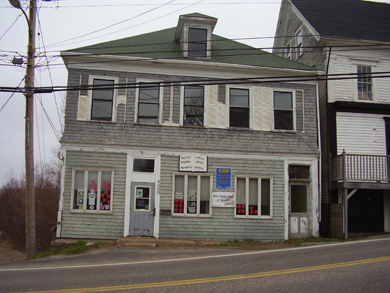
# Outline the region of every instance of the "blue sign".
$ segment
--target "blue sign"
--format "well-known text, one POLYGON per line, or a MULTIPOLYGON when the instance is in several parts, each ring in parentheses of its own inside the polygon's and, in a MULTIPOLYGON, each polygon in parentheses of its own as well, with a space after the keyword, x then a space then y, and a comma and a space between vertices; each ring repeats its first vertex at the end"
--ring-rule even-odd
POLYGON ((225 189, 230 189, 231 187, 231 169, 229 168, 217 168, 216 171, 216 188, 225 189))

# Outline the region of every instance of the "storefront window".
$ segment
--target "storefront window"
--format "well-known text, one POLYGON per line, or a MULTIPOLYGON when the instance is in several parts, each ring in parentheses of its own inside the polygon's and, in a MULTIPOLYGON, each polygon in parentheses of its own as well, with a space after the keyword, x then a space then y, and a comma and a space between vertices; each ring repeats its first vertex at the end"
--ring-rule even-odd
POLYGON ((89 211, 110 211, 112 204, 112 183, 113 171, 102 171, 80 170, 75 170, 74 172, 73 191, 72 210, 89 211))
POLYGON ((235 215, 240 216, 258 217, 263 216, 271 216, 272 207, 271 192, 271 179, 253 178, 247 178, 236 178, 236 196, 237 200, 236 209, 235 215))
POLYGON ((211 175, 191 175, 174 175, 174 185, 173 208, 173 214, 180 215, 199 215, 201 214, 206 215, 210 214, 210 207, 211 183, 212 182, 211 175))

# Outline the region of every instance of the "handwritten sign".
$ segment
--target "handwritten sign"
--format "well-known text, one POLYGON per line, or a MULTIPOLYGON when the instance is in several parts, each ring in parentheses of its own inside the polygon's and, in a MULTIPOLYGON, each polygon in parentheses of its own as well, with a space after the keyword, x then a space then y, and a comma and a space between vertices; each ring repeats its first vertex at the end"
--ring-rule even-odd
POLYGON ((233 192, 213 192, 212 195, 212 207, 221 207, 234 208, 236 200, 235 199, 235 193, 233 192))
POLYGON ((180 162, 179 171, 182 172, 207 172, 207 156, 201 155, 194 155, 191 154, 187 155, 181 155, 180 158, 180 162))

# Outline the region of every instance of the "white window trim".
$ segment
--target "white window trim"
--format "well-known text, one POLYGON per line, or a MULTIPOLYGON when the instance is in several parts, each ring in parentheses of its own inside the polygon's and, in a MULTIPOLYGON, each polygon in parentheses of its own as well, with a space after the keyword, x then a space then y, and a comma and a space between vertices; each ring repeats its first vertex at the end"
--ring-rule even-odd
MULTIPOLYGON (((237 215, 236 212, 237 206, 237 202, 236 204, 234 210, 234 218, 258 219, 272 219, 273 217, 273 178, 271 177, 267 177, 247 176, 236 176, 235 179, 235 192, 237 195, 237 179, 241 178, 242 179, 246 179, 245 202, 246 215, 237 215), (258 179, 258 209, 260 212, 258 215, 249 215, 248 210, 249 212, 249 179, 258 179), (261 181, 264 179, 269 179, 270 181, 270 215, 261 215, 261 181)), ((236 200, 237 201, 237 197, 236 200)))
POLYGON ((253 129, 254 109, 254 87, 252 86, 230 85, 226 85, 225 96, 226 111, 225 113, 226 117, 225 126, 226 128, 230 128, 230 90, 231 88, 236 89, 234 88, 241 89, 245 89, 249 90, 249 128, 237 127, 232 127, 232 128, 237 129, 244 129, 242 130, 249 129, 253 129))
MULTIPOLYGON (((99 120, 93 120, 91 119, 92 109, 92 100, 93 90, 91 89, 92 90, 88 90, 88 108, 87 119, 88 121, 109 122, 116 122, 117 120, 117 109, 118 93, 117 89, 114 89, 113 98, 112 113, 112 117, 111 121, 99 120)), ((114 81, 114 85, 119 83, 119 77, 107 76, 93 75, 89 75, 88 85, 91 86, 93 85, 93 80, 96 79, 110 80, 114 81)))
MULTIPOLYGON (((156 124, 162 124, 163 107, 163 103, 164 87, 161 86, 162 80, 141 79, 140 79, 136 79, 136 83, 139 85, 141 83, 158 83, 160 84, 159 91, 159 104, 158 123, 156 124)), ((137 87, 135 93, 135 102, 134 119, 134 123, 138 123, 145 124, 144 122, 138 122, 138 111, 139 91, 139 87, 137 87)), ((155 123, 146 123, 148 124, 155 125, 155 123)))
MULTIPOLYGON (((114 170, 110 169, 103 169, 73 168, 72 171, 71 195, 70 210, 71 213, 83 213, 100 214, 98 213, 107 214, 113 214, 114 198, 114 170), (110 199, 110 211, 104 210, 100 210, 100 208, 95 210, 89 210, 87 206, 87 196, 88 184, 87 180, 89 172, 98 172, 98 181, 101 182, 101 172, 111 172, 111 189, 112 191, 110 199), (83 209, 73 209, 74 199, 74 193, 75 175, 76 171, 84 171, 86 175, 84 179, 84 194, 85 192, 83 203, 83 209)), ((97 206, 101 205, 100 204, 101 184, 98 185, 97 196, 96 200, 97 202, 97 206)))
POLYGON ((171 215, 177 217, 197 217, 208 218, 212 217, 212 209, 211 205, 212 201, 213 174, 207 173, 198 174, 190 173, 173 173, 172 182, 172 204, 171 208, 172 210, 171 215), (200 192, 197 198, 197 214, 187 214, 188 190, 188 176, 197 176, 197 191, 201 190, 201 185, 200 187, 201 182, 200 177, 210 177, 210 188, 209 209, 209 214, 200 214, 200 192), (183 213, 174 213, 175 188, 175 176, 184 176, 184 196, 183 213))
POLYGON ((273 88, 272 91, 272 131, 279 132, 296 132, 296 90, 283 89, 273 88), (292 130, 276 129, 275 128, 274 113, 275 109, 274 104, 275 92, 287 92, 292 93, 293 103, 293 128, 292 130))
POLYGON ((201 26, 192 24, 185 24, 183 28, 183 34, 185 37, 185 41, 181 40, 182 44, 183 57, 197 58, 202 59, 207 59, 211 58, 211 45, 212 29, 211 25, 205 25, 201 26), (188 40, 189 28, 202 29, 206 29, 207 31, 207 44, 206 48, 207 52, 206 53, 206 57, 189 55, 189 49, 188 40))
MULTIPOLYGON (((361 103, 377 103, 377 92, 376 88, 377 88, 376 82, 376 78, 374 78, 375 77, 371 75, 372 81, 372 100, 361 100, 359 99, 358 90, 358 78, 354 79, 354 101, 361 103)), ((354 67, 354 73, 358 74, 357 73, 358 69, 358 66, 366 66, 371 67, 371 73, 375 73, 377 68, 377 63, 375 62, 353 61, 352 63, 354 67)))

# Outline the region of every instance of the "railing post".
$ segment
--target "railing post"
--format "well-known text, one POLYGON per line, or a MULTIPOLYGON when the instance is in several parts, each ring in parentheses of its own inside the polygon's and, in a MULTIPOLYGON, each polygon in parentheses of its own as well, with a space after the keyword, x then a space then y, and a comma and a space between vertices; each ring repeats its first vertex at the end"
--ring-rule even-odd
POLYGON ((346 173, 347 175, 346 166, 346 154, 345 150, 343 150, 342 157, 342 164, 343 180, 343 187, 345 190, 346 186, 346 173))

